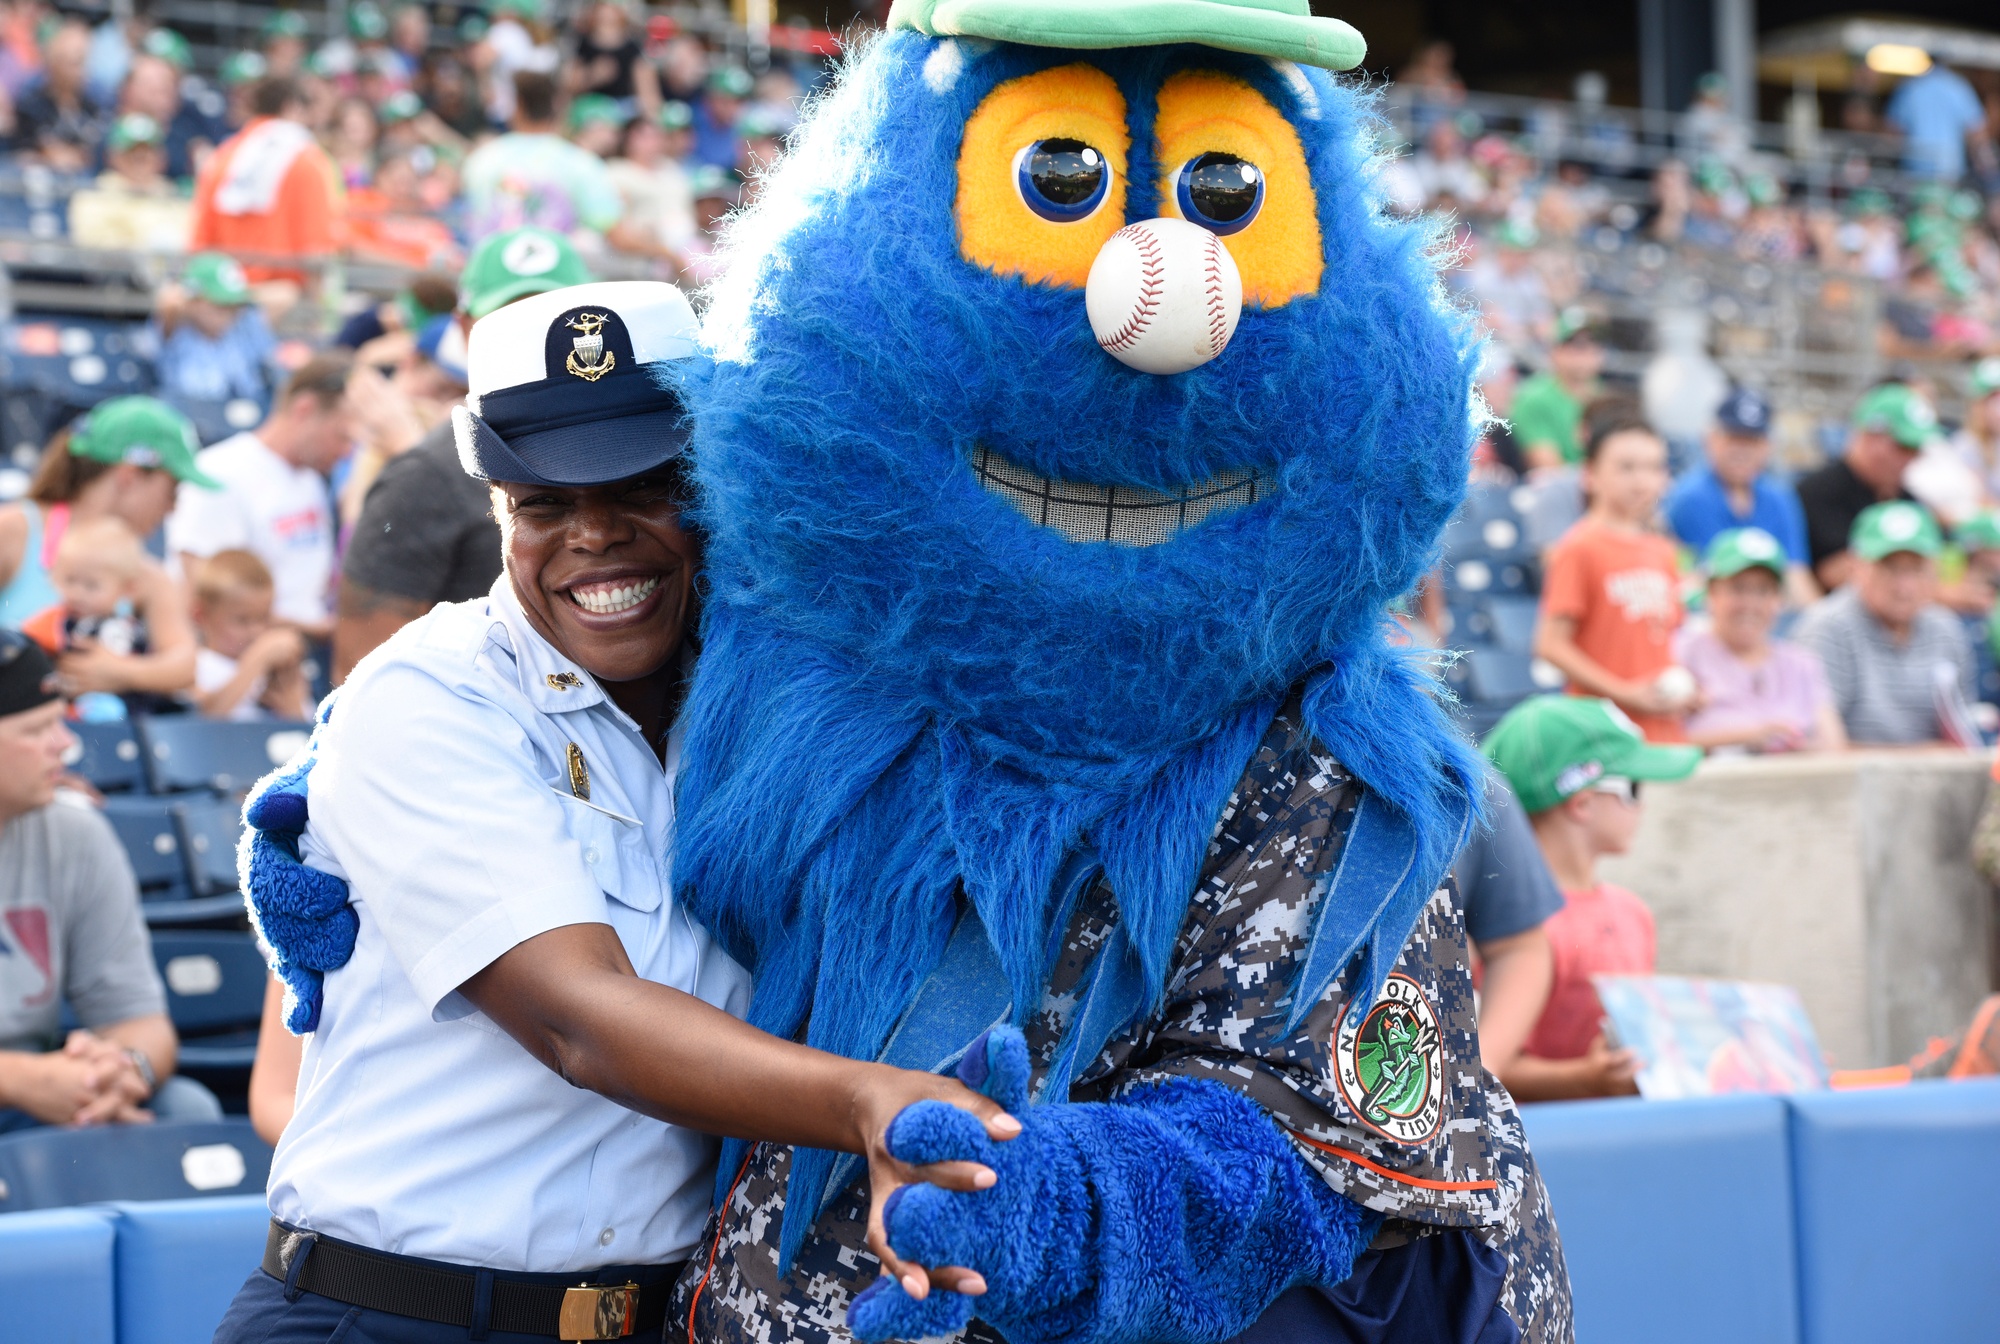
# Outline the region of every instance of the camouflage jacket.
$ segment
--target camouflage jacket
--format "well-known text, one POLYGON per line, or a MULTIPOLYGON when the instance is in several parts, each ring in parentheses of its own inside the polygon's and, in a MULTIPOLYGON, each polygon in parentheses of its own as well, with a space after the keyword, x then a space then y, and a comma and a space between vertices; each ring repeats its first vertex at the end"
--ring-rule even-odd
MULTIPOLYGON (((1179 937, 1163 1002, 1155 1013, 1111 1040, 1070 1089, 1074 1101, 1115 1101, 1146 1082, 1181 1077, 1208 1080, 1250 1096, 1295 1140, 1299 1154, 1335 1191, 1386 1217, 1378 1247, 1447 1227, 1465 1228, 1507 1254, 1510 1268, 1502 1303, 1533 1344, 1565 1344, 1571 1337, 1569 1283, 1550 1211, 1512 1100, 1480 1064, 1467 941, 1454 886, 1441 887, 1423 911, 1378 1002, 1355 1025, 1343 1023, 1348 1001, 1344 974, 1293 1031, 1284 1029, 1314 907, 1337 863, 1363 787, 1303 732, 1293 702, 1277 715, 1223 811, 1179 937)), ((865 1175, 825 1209, 787 1276, 777 1274, 779 1226, 791 1151, 768 1143, 752 1150, 707 1227, 668 1317, 666 1344, 846 1344, 846 1306, 880 1271, 865 1243, 868 1200, 865 1175)), ((1041 1006, 1023 1026, 1040 1081, 1077 1003, 1076 987, 1118 918, 1111 891, 1101 884, 1079 900, 1041 1006)), ((997 1338, 976 1320, 961 1338, 979 1342, 997 1338)))

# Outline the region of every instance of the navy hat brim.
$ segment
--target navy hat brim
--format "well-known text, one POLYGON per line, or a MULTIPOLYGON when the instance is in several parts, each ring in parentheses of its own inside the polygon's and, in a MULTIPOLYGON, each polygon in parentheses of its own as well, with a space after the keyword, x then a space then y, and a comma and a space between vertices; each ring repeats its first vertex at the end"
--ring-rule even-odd
POLYGON ((677 393, 656 383, 643 366, 602 389, 610 395, 581 413, 567 406, 568 414, 550 414, 550 390, 566 400, 573 389, 529 385, 482 397, 477 408, 461 405, 452 410, 454 433, 462 470, 483 481, 558 486, 602 485, 629 478, 679 458, 686 452, 692 428, 677 393))

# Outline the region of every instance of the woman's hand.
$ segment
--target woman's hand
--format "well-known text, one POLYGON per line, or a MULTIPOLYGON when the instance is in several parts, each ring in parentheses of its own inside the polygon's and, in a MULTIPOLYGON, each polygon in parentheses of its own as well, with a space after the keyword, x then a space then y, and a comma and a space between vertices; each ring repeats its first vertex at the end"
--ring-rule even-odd
POLYGON ((889 1247, 884 1224, 884 1208, 891 1195, 904 1185, 927 1183, 958 1192, 989 1189, 997 1179, 994 1171, 981 1163, 956 1161, 913 1167, 890 1154, 887 1138, 890 1124, 905 1107, 924 1100, 941 1101, 971 1113, 983 1123, 988 1137, 996 1142, 1012 1139, 1021 1132, 1021 1123, 997 1103, 953 1079, 876 1065, 869 1066, 856 1088, 854 1116, 869 1166, 871 1199, 867 1245, 881 1259, 885 1272, 897 1279, 912 1299, 923 1300, 932 1286, 974 1297, 987 1291, 985 1281, 977 1272, 961 1267, 924 1267, 902 1260, 889 1247))

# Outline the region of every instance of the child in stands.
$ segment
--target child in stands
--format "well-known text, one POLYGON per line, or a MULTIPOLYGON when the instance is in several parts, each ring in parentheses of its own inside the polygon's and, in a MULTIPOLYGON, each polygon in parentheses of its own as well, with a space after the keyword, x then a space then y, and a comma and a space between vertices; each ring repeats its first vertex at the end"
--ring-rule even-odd
POLYGON ((1656 941, 1652 915, 1638 895, 1597 878, 1598 860, 1627 851, 1641 821, 1640 782, 1682 779, 1695 769, 1703 753, 1694 746, 1648 744, 1632 721, 1607 700, 1551 694, 1530 699, 1512 709, 1489 734, 1484 750, 1528 812, 1538 845, 1563 894, 1564 906, 1543 924, 1555 964, 1548 998, 1522 1052, 1501 1069, 1500 1079, 1519 1102, 1633 1093, 1638 1062, 1629 1050, 1611 1048, 1600 1027, 1603 1010, 1590 977, 1597 974, 1652 974, 1656 941))
MULTIPOLYGON (((62 600, 25 621, 21 629, 54 656, 78 649, 95 648, 121 659, 147 653, 146 627, 135 605, 146 562, 140 541, 120 519, 106 515, 74 520, 59 539, 50 569, 50 580, 62 600)), ((76 699, 77 716, 91 722, 125 718, 125 709, 118 696, 91 691, 76 699)))
POLYGON ((1655 525, 1669 480, 1664 442, 1628 403, 1601 403, 1590 411, 1583 478, 1589 510, 1549 551, 1534 651, 1565 674, 1572 694, 1605 697, 1627 712, 1651 742, 1685 742, 1682 718, 1693 705, 1697 690, 1692 676, 1673 662, 1673 637, 1682 617, 1676 547, 1655 525))
POLYGON ((225 549, 204 560, 196 572, 192 616, 200 638, 192 702, 203 716, 240 721, 267 719, 304 720, 312 718, 314 707, 303 669, 305 642, 295 629, 273 623, 274 582, 269 570, 255 554, 242 549, 225 549))

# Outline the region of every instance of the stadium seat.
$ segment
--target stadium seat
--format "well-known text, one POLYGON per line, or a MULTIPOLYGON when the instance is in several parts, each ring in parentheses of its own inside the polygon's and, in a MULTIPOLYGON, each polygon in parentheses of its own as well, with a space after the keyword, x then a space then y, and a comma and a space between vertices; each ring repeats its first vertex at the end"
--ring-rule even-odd
MULTIPOLYGON (((1785 1100, 1764 1096, 1734 1096, 1685 1101, 1604 1100, 1524 1106, 1525 1128, 1550 1194, 1575 1294, 1577 1339, 1636 1344, 1792 1344, 1800 1339, 1785 1100)), ((1926 1337, 1887 1332, 1872 1337, 1879 1340, 1926 1337)))
POLYGON ((0 1216, 0 1338, 40 1344, 111 1344, 116 1337, 114 1264, 116 1231, 111 1215, 98 1209, 54 1209, 0 1216))
POLYGON ((152 936, 153 956, 167 987, 169 1013, 181 1038, 180 1058, 182 1070, 198 1077, 206 1073, 247 1071, 254 1059, 268 969, 252 935, 243 932, 155 928, 152 936))
POLYGON ((1805 1344, 1872 1344, 1892 1340, 1988 1340, 2000 1337, 2000 1106, 2000 1080, 1979 1079, 1799 1096, 1792 1102, 1792 1136, 1798 1196, 1797 1231, 1805 1344))
POLYGON ((116 1221, 115 1265, 118 1344, 207 1344, 245 1278, 259 1268, 270 1216, 260 1185, 257 1193, 209 1199, 115 1204, 106 1210, 116 1221))
POLYGON ((167 799, 142 796, 112 796, 105 799, 103 810, 131 862, 143 903, 184 901, 190 894, 179 823, 172 805, 167 799))
POLYGON ((1461 597, 1451 605, 1455 617, 1450 639, 1454 646, 1489 645, 1515 654, 1531 654, 1539 607, 1538 600, 1531 596, 1494 593, 1471 597, 1461 597))
POLYGON ((1483 705, 1510 707, 1529 696, 1561 688, 1560 676, 1537 664, 1531 655, 1499 648, 1475 649, 1468 651, 1459 665, 1463 670, 1462 684, 1456 681, 1464 698, 1483 705))
POLYGON ((304 748, 311 724, 225 722, 188 714, 149 717, 141 721, 139 730, 152 789, 156 794, 208 789, 222 795, 241 795, 260 778, 304 748))
POLYGON ((246 1118, 210 1123, 194 1122, 107 1126, 82 1129, 42 1128, 0 1137, 0 1180, 7 1192, 0 1200, 0 1213, 64 1207, 115 1200, 152 1200, 261 1192, 267 1180, 272 1149, 257 1137, 246 1118))
POLYGON ((67 767, 104 794, 143 791, 145 780, 140 748, 129 720, 96 723, 79 722, 68 725, 77 737, 78 745, 66 760, 67 767))
POLYGON ((197 897, 233 896, 238 890, 236 855, 237 843, 243 828, 240 805, 232 798, 210 798, 195 796, 176 801, 182 823, 191 891, 197 897))

